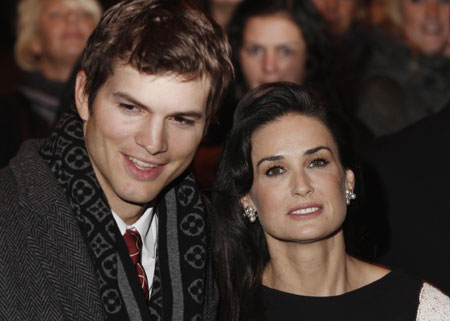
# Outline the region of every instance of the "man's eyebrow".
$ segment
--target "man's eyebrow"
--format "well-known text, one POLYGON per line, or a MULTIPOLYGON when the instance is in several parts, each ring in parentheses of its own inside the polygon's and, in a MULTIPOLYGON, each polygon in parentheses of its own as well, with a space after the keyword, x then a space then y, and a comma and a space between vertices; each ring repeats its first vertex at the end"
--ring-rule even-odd
MULTIPOLYGON (((140 102, 133 97, 128 94, 123 92, 118 91, 113 93, 113 96, 127 101, 139 107, 149 110, 151 110, 151 108, 140 102)), ((175 117, 187 117, 196 119, 200 119, 203 117, 203 113, 197 111, 191 110, 193 111, 185 111, 175 112, 170 116, 175 117)))
POLYGON ((256 166, 257 168, 262 162, 267 161, 277 161, 283 159, 284 159, 284 157, 280 155, 274 155, 272 156, 264 157, 259 160, 256 166))
POLYGON ((149 109, 146 105, 140 102, 133 97, 128 94, 123 92, 118 91, 113 93, 113 96, 118 98, 126 100, 131 103, 137 106, 142 108, 149 109))

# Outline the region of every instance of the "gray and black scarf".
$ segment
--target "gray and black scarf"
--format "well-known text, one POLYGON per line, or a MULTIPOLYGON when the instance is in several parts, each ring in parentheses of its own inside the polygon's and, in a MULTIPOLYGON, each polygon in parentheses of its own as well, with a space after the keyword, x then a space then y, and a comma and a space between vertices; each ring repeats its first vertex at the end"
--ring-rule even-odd
POLYGON ((186 173, 161 192, 155 204, 155 208, 159 223, 157 257, 151 298, 147 304, 142 292, 136 272, 129 257, 127 247, 113 218, 106 198, 95 176, 85 145, 81 119, 73 108, 62 116, 52 136, 42 145, 40 152, 61 184, 68 198, 90 252, 95 268, 101 297, 106 313, 106 319, 123 321, 138 318, 145 320, 202 320, 203 305, 205 293, 206 256, 206 230, 203 206, 192 175, 186 173), (128 279, 126 287, 130 293, 123 294, 123 280, 118 278, 118 270, 122 266, 128 279))

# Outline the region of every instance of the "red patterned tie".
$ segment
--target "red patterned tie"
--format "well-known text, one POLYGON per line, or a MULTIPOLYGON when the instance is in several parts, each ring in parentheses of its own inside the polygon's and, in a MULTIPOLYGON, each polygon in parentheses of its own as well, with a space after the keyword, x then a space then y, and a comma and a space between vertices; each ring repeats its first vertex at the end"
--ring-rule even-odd
POLYGON ((128 248, 131 259, 136 269, 141 285, 142 289, 147 300, 149 296, 148 285, 148 281, 144 270, 141 264, 141 257, 142 241, 139 233, 137 230, 127 229, 127 230, 123 237, 128 248))

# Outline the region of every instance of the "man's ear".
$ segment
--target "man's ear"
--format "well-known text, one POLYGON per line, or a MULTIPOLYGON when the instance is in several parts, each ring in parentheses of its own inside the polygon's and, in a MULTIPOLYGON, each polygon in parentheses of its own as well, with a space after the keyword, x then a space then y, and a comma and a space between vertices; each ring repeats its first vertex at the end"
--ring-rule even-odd
POLYGON ((89 110, 89 105, 88 96, 85 92, 86 76, 85 72, 81 69, 77 74, 76 78, 75 89, 75 102, 77 110, 79 114, 79 115, 83 121, 87 121, 89 118, 90 113, 89 110))

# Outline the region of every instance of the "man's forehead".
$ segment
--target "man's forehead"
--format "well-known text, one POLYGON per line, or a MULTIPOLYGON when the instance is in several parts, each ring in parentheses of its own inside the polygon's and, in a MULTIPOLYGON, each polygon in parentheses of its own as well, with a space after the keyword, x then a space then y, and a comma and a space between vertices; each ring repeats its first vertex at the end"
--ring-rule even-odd
POLYGON ((109 80, 113 75, 121 70, 127 69, 132 70, 137 73, 143 76, 166 77, 172 77, 176 79, 181 82, 200 81, 204 82, 204 84, 209 86, 211 83, 211 75, 206 71, 197 70, 190 72, 185 72, 181 73, 176 71, 168 70, 163 70, 161 67, 161 70, 155 72, 149 71, 150 68, 146 68, 143 66, 139 67, 134 63, 126 59, 120 59, 113 64, 109 78, 105 82, 109 80))
POLYGON ((169 113, 177 110, 181 113, 185 111, 194 111, 206 114, 206 106, 208 102, 211 81, 207 77, 195 78, 184 75, 180 75, 172 72, 168 73, 152 74, 141 72, 131 65, 122 64, 115 67, 114 73, 111 74, 100 90, 104 92, 107 96, 128 101, 151 109, 151 107, 159 109, 165 107, 169 113))

